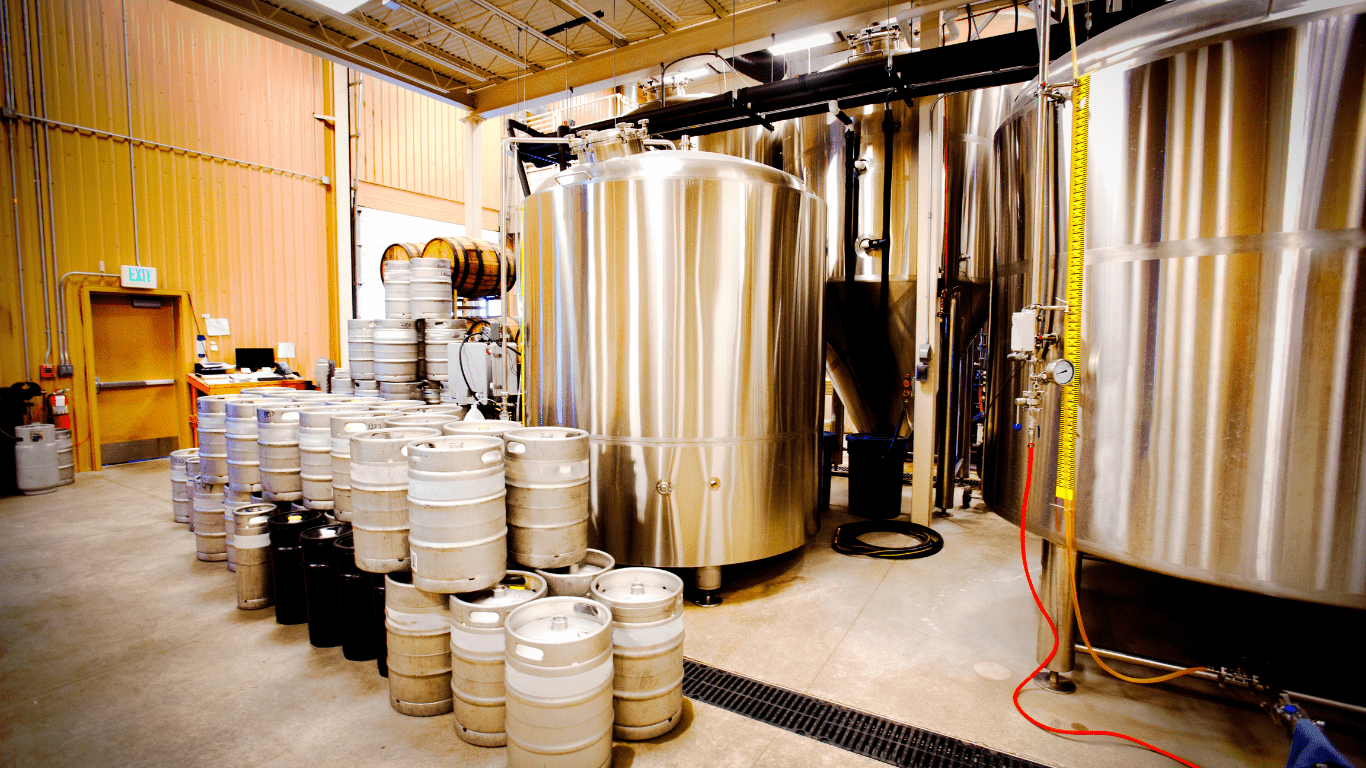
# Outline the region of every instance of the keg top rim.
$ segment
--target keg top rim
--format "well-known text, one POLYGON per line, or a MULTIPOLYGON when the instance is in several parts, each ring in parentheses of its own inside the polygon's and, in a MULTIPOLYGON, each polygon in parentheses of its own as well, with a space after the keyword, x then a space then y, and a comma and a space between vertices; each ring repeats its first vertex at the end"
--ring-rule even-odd
POLYGON ((539 575, 551 577, 580 576, 591 576, 595 578, 601 573, 613 569, 616 563, 612 555, 604 551, 590 548, 581 562, 573 565, 550 568, 540 568, 534 569, 539 575), (575 573, 570 570, 576 566, 581 567, 586 564, 599 569, 595 571, 575 573))
POLYGON ((683 583, 680 577, 662 569, 634 567, 605 571, 593 580, 590 593, 593 598, 601 598, 611 603, 632 604, 644 604, 671 600, 683 592, 683 583), (634 590, 638 584, 642 590, 637 594, 634 590))
POLYGON ((607 606, 586 597, 546 597, 523 603, 511 611, 505 621, 506 632, 512 636, 542 645, 557 645, 573 643, 608 630, 612 622, 612 614, 607 606), (557 630, 553 628, 554 621, 558 616, 572 621, 568 629, 557 630))
POLYGON ((451 602, 474 607, 509 607, 537 599, 544 593, 547 587, 545 580, 537 574, 528 571, 508 570, 499 584, 494 587, 467 593, 453 594, 450 598, 451 602), (509 579, 521 578, 525 583, 521 585, 509 584, 509 579), (497 586, 507 586, 500 595, 497 586))

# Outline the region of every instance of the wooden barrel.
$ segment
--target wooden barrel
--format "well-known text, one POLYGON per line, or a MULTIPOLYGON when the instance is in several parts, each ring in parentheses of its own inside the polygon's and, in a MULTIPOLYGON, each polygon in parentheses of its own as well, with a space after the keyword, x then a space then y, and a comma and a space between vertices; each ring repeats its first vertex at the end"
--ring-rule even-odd
POLYGON ((381 259, 380 270, 381 282, 384 281, 386 271, 385 267, 387 262, 396 261, 406 261, 422 256, 423 246, 416 243, 395 243, 385 248, 381 259))
MULTIPOLYGON (((453 286, 455 295, 466 299, 493 298, 500 296, 499 255, 495 246, 485 241, 461 237, 442 237, 430 240, 422 250, 422 257, 446 259, 450 262, 453 286)), ((517 281, 516 260, 508 260, 507 265, 507 287, 510 291, 517 281)))

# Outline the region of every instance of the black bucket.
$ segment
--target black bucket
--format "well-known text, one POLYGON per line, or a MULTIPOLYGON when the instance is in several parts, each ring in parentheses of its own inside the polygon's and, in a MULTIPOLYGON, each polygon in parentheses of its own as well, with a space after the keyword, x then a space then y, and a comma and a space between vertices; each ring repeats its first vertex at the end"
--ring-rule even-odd
POLYGON ((848 491, 850 512, 858 516, 879 519, 891 519, 900 515, 904 466, 910 439, 902 437, 895 438, 868 434, 854 434, 847 437, 849 461, 848 491))

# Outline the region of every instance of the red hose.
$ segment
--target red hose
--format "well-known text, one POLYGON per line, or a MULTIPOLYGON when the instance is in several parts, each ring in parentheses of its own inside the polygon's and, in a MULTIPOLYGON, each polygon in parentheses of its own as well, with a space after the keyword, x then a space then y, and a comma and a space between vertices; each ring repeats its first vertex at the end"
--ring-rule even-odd
POLYGON ((1052 661, 1059 649, 1060 640, 1056 625, 1041 601, 1029 571, 1026 543, 1026 517, 1031 485, 1034 460, 1034 445, 1031 441, 1028 446, 1027 466, 1020 521, 1020 553, 1026 579, 1036 606, 1047 622, 1053 635, 1053 646, 1046 659, 1018 684, 1014 690, 1012 697, 1015 708, 1029 722, 1039 728, 1055 734, 1078 736, 1107 736, 1123 739, 1162 755, 1191 768, 1201 768, 1195 764, 1149 743, 1122 733, 1110 731, 1060 729, 1046 725, 1030 716, 1020 705, 1019 696, 1026 685, 1052 661))

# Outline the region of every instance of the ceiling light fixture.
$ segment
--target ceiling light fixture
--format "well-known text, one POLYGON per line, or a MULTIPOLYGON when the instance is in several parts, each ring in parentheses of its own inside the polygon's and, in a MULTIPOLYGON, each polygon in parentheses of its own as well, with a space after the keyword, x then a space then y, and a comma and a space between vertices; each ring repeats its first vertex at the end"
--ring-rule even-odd
POLYGON ((339 14, 348 14, 365 4, 369 0, 307 0, 307 2, 313 5, 322 7, 339 14))
POLYGON ((834 42, 834 35, 830 33, 818 33, 771 46, 767 50, 774 55, 782 55, 834 42))

